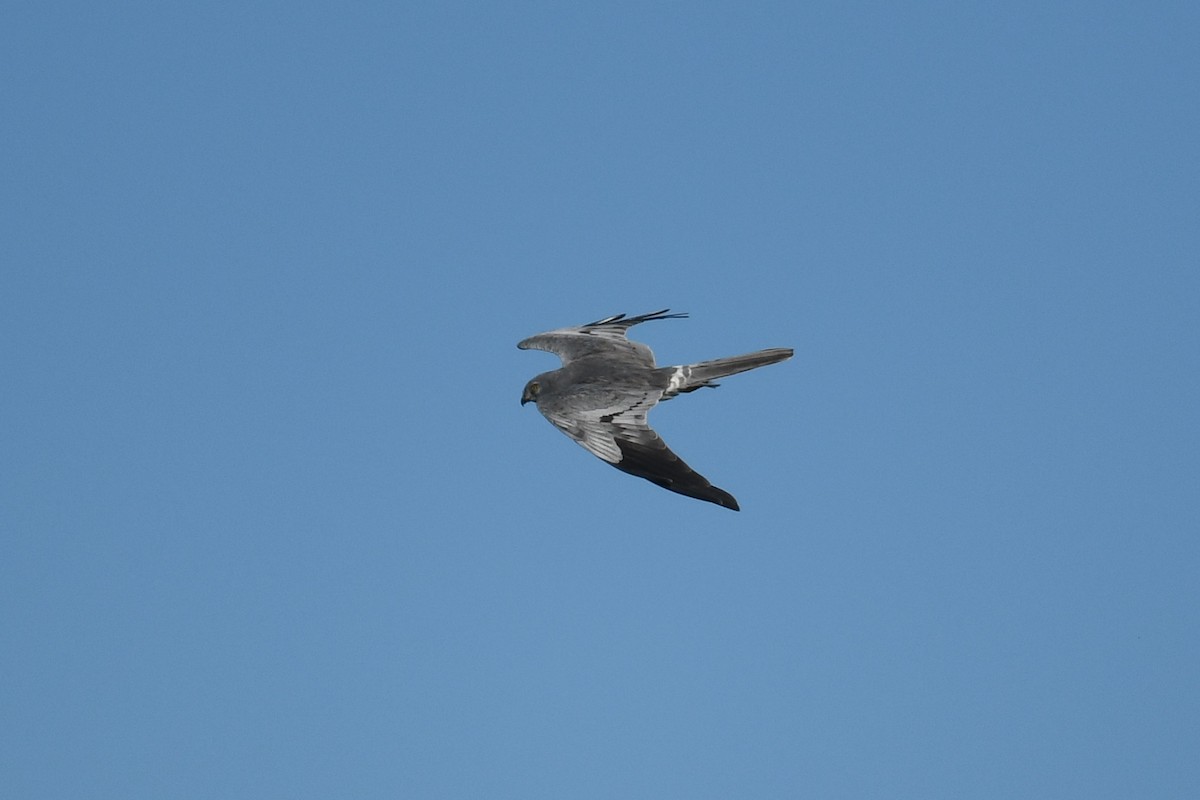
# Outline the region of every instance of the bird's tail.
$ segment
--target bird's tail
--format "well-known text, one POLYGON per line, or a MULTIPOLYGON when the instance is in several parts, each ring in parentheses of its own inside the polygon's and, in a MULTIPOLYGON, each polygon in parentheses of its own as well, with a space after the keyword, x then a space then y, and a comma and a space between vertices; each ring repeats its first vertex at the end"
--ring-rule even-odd
POLYGON ((747 354, 700 362, 694 364, 663 368, 662 372, 667 375, 669 382, 662 399, 669 399, 679 394, 693 391, 700 388, 718 386, 713 381, 720 378, 779 362, 792 357, 794 351, 790 348, 773 348, 747 354))

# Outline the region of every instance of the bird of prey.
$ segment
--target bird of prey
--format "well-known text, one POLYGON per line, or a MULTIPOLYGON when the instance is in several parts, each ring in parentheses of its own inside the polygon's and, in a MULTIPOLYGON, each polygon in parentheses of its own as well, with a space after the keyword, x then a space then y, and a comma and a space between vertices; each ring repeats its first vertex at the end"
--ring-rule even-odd
POLYGON ((632 317, 620 314, 580 326, 558 329, 533 336, 518 343, 518 348, 548 351, 561 357, 563 367, 535 376, 524 388, 521 404, 532 401, 552 424, 591 453, 620 470, 648 480, 668 490, 739 511, 735 497, 712 484, 682 461, 647 424, 646 415, 658 402, 705 387, 716 387, 716 379, 786 360, 794 354, 791 348, 777 348, 681 366, 657 367, 649 346, 627 339, 627 331, 635 325, 652 320, 684 318, 688 315, 664 310, 632 317))

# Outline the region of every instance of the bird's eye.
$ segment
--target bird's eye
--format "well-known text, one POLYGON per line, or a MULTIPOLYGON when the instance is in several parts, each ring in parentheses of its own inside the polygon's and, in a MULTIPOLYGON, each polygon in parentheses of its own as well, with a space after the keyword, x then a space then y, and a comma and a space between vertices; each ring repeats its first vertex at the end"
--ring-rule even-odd
POLYGON ((540 384, 536 382, 532 382, 529 387, 530 393, 533 394, 537 394, 540 389, 540 384))

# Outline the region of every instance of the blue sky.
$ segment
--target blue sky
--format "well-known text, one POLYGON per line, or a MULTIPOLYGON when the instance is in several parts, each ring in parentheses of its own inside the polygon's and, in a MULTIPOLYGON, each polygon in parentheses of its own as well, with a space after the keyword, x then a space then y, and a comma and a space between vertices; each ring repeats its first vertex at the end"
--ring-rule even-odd
POLYGON ((1066 798, 1195 797, 1200 790, 1200 588, 1200 106, 1200 14, 1193 3, 643 4, 130 4, 34 3, 11 9, 1 32, 0 521, 0 795, 35 798, 617 797, 1066 798), (650 419, 674 450, 742 503, 740 515, 672 494, 601 464, 518 403, 523 383, 557 361, 514 345, 539 330, 667 307, 692 317, 638 328, 664 365, 789 345, 797 357, 663 406, 650 419))

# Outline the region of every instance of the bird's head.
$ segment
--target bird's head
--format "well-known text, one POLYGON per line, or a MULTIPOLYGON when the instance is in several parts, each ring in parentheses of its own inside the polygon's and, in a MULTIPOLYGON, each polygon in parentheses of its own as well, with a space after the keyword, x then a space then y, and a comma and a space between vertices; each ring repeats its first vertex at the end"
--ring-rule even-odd
POLYGON ((531 401, 536 403, 542 385, 536 377, 527 383, 524 388, 521 400, 522 406, 531 401))

